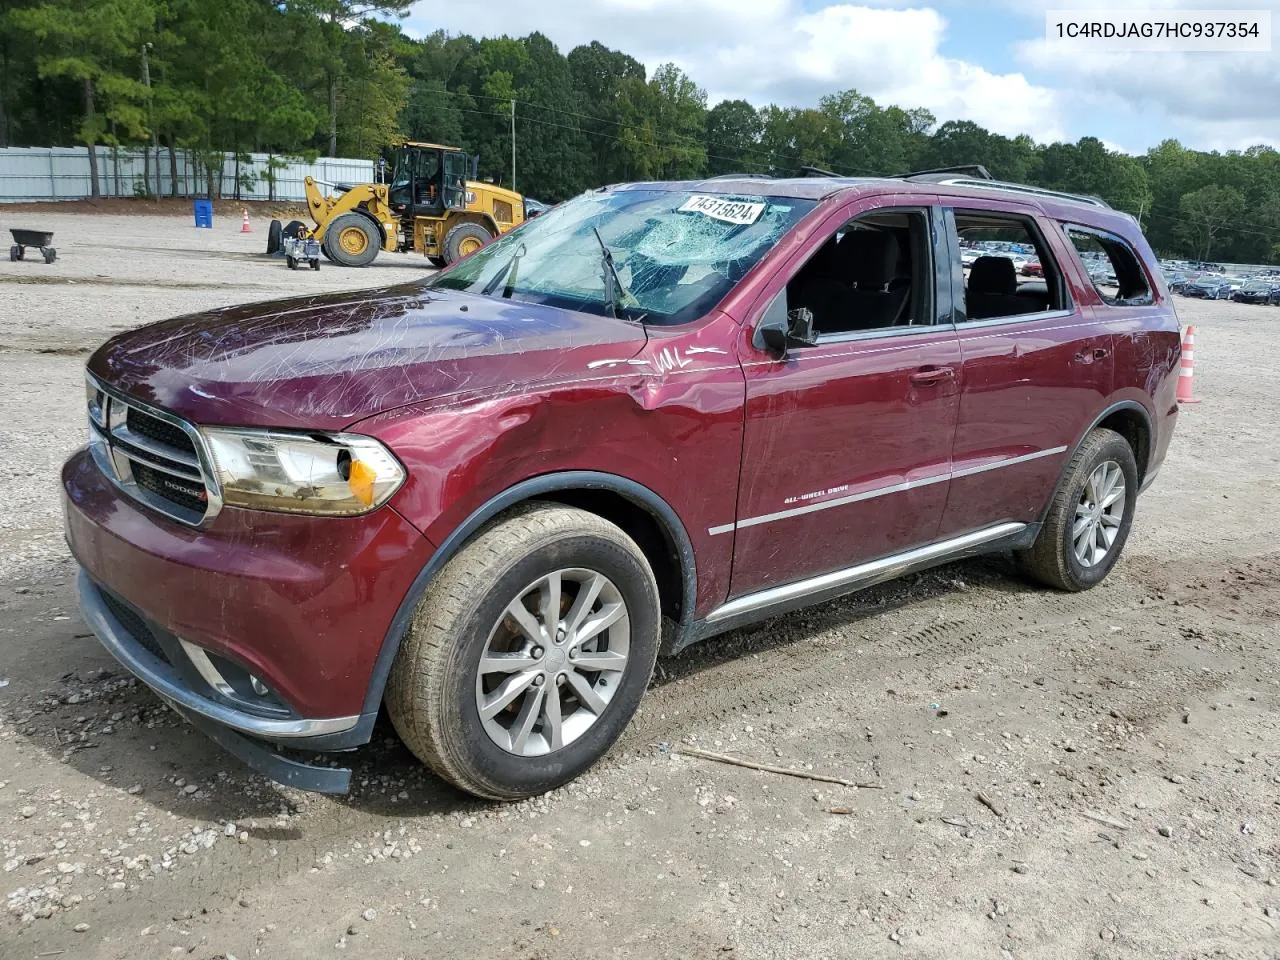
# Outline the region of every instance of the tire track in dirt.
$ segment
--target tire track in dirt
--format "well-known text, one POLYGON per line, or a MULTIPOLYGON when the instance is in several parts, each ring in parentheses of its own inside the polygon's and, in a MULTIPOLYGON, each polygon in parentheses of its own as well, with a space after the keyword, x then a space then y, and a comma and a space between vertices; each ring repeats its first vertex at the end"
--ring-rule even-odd
MULTIPOLYGON (((914 661, 913 672, 930 672, 965 659, 992 655, 1008 645, 1084 627, 1098 639, 1109 638, 1117 626, 1129 636, 1177 636, 1173 622, 1211 627, 1227 609, 1240 609, 1261 625, 1280 602, 1280 567, 1270 557, 1240 565, 1253 577, 1251 596, 1236 601, 1234 592, 1192 590, 1193 598, 1179 598, 1186 588, 1152 588, 1148 569, 1125 570, 1108 586, 1077 594, 1043 591, 1008 581, 910 600, 882 613, 871 613, 878 601, 837 600, 821 606, 810 619, 821 626, 807 631, 804 611, 714 639, 684 655, 699 662, 674 671, 677 682, 656 681, 642 703, 642 710, 624 734, 620 746, 634 750, 654 741, 675 742, 687 734, 745 713, 756 714, 781 704, 792 707, 902 671, 903 661, 914 661), (764 636, 771 640, 765 649, 752 650, 764 636), (1164 627, 1153 620, 1159 614, 1170 624, 1164 627), (963 617, 951 612, 958 605, 965 607, 963 617)), ((1176 688, 1190 698, 1219 686, 1222 676, 1188 668, 1178 668, 1176 688)), ((1081 671, 1097 668, 1097 656, 1073 649, 1066 652, 1067 662, 1081 671)), ((1184 570, 1176 579, 1196 583, 1196 570, 1184 570)))

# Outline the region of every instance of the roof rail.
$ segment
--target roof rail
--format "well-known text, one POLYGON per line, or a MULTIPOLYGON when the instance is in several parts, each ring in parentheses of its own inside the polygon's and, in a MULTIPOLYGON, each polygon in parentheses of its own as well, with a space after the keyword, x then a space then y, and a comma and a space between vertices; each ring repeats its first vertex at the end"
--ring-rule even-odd
POLYGON ((831 178, 839 178, 843 176, 827 169, 809 165, 799 167, 798 173, 802 177, 831 178))
POLYGON ((944 167, 892 175, 889 179, 910 179, 941 174, 961 174, 986 180, 995 180, 985 166, 978 164, 961 165, 944 167))
POLYGON ((727 173, 705 178, 703 182, 725 180, 760 179, 773 179, 772 175, 761 173, 727 173))
POLYGON ((896 175, 889 179, 900 179, 918 182, 929 182, 953 186, 960 186, 1023 193, 1069 200, 1109 209, 1110 205, 1096 196, 1077 194, 1013 182, 996 180, 985 167, 979 164, 973 164, 940 168, 896 175))
POLYGON ((1096 196, 1072 193, 1012 182, 961 177, 950 177, 933 181, 942 184, 952 186, 961 186, 1049 197, 1082 203, 1101 208, 1112 209, 1108 203, 1096 196))

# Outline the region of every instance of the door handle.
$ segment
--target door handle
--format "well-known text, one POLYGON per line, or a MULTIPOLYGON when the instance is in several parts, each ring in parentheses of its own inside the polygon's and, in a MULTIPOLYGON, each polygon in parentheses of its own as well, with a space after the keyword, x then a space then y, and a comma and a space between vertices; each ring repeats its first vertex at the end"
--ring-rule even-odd
POLYGON ((955 370, 951 367, 926 367, 909 374, 909 382, 917 384, 931 384, 955 378, 955 370))
POLYGON ((1093 355, 1096 360, 1101 360, 1105 359, 1110 355, 1111 351, 1106 348, 1098 348, 1093 351, 1093 355))
POLYGON ((1106 348, 1097 348, 1091 351, 1082 351, 1075 354, 1074 360, 1081 363, 1091 363, 1097 360, 1103 360, 1110 356, 1111 351, 1106 348))

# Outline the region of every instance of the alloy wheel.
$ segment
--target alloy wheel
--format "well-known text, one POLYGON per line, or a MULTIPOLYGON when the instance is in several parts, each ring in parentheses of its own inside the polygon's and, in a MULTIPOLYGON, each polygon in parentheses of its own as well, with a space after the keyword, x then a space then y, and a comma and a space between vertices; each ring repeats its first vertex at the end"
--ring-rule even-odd
POLYGON ((1096 467, 1090 474, 1077 505, 1072 531, 1073 549, 1076 560, 1084 567, 1091 567, 1100 563, 1106 558, 1120 531, 1126 505, 1126 486, 1123 472, 1118 462, 1107 460, 1096 467))
POLYGON ((485 732, 497 746, 518 756, 535 757, 557 751, 585 734, 599 720, 618 689, 630 655, 630 624, 626 604, 615 584, 599 572, 578 568, 557 570, 535 581, 513 598, 492 630, 482 654, 476 678, 476 705, 485 732))

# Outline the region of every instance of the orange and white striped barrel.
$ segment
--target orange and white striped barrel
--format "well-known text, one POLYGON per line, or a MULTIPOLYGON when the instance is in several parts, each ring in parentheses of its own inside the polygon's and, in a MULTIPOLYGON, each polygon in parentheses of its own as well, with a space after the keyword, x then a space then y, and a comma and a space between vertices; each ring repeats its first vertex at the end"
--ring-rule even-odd
POLYGON ((1200 399, 1195 397, 1193 390, 1195 325, 1188 325, 1185 332, 1182 345, 1180 365, 1176 396, 1176 402, 1190 404, 1199 403, 1200 399))

